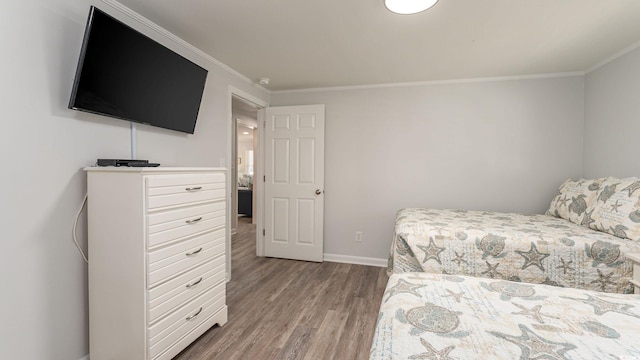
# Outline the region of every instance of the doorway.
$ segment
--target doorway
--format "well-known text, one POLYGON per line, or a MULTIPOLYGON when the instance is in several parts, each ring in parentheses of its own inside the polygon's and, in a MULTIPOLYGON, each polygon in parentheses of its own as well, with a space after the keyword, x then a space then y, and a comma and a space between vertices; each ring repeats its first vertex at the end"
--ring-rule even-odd
MULTIPOLYGON (((258 138, 260 134, 258 127, 258 110, 268 106, 267 102, 241 90, 234 87, 229 87, 228 94, 228 111, 227 134, 228 143, 227 157, 225 161, 228 170, 227 185, 227 197, 229 205, 227 212, 228 223, 226 248, 227 258, 227 282, 231 279, 232 234, 236 234, 238 227, 238 179, 244 177, 238 176, 239 162, 245 165, 248 159, 242 150, 238 152, 238 128, 239 124, 243 126, 239 135, 248 136, 242 132, 248 132, 248 126, 253 126, 254 141, 253 146, 253 179, 259 171, 260 160, 259 142, 258 138)), ((255 226, 258 221, 256 210, 258 192, 255 186, 251 186, 252 210, 251 218, 243 216, 243 225, 255 226)), ((243 185, 247 185, 249 179, 245 177, 243 185)), ((243 166, 244 171, 250 170, 243 166)))
POLYGON ((232 234, 237 228, 238 217, 244 217, 251 218, 251 223, 255 225, 253 218, 255 211, 255 197, 257 193, 253 188, 254 177, 258 159, 257 155, 257 114, 258 108, 253 104, 248 103, 236 96, 232 96, 232 121, 234 146, 232 144, 233 152, 233 158, 231 166, 232 188, 232 201, 231 206, 233 211, 231 222, 232 234))
MULTIPOLYGON (((246 216, 246 210, 239 211, 239 190, 251 189, 251 226, 256 226, 256 255, 315 261, 323 261, 324 199, 324 105, 286 106, 267 108, 268 103, 242 91, 229 87, 229 155, 227 159, 230 172, 228 179, 230 228, 236 230, 238 226, 238 214, 246 216), (240 147, 239 134, 252 136, 252 148, 240 147), (274 187, 285 188, 286 193, 273 193, 274 187), (272 246, 268 249, 276 251, 266 252, 267 242, 272 246), (267 174, 264 168, 268 164, 270 170, 267 174), (265 202, 269 202, 269 208, 265 208, 265 202), (265 160, 268 152, 270 161, 265 160), (242 113, 249 116, 241 118, 242 113), (268 132, 269 139, 264 138, 268 132)), ((228 255, 232 251, 231 237, 229 233, 227 247, 228 255)), ((231 259, 228 258, 227 268, 231 270, 231 259)))

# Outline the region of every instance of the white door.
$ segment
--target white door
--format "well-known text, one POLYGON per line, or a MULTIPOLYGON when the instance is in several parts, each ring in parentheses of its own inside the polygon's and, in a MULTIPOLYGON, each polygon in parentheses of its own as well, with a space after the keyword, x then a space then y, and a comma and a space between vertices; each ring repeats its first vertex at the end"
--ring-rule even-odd
POLYGON ((324 169, 324 105, 307 105, 303 106, 271 107, 266 109, 264 129, 265 158, 264 173, 264 254, 269 257, 274 257, 321 262, 323 258, 324 169))

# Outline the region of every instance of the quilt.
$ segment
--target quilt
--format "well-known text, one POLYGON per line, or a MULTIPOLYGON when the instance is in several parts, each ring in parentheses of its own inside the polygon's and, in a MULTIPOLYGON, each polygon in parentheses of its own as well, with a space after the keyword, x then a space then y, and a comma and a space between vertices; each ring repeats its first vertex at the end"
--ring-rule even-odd
POLYGON ((391 275, 382 301, 369 360, 414 359, 602 359, 640 360, 640 295, 617 294, 491 279, 428 273, 406 273, 391 275))
POLYGON ((633 287, 629 281, 632 277, 633 263, 623 255, 630 252, 640 254, 640 242, 621 238, 585 227, 554 216, 455 210, 443 210, 411 208, 401 210, 397 213, 394 233, 388 265, 388 273, 425 272, 463 275, 552 285, 615 293, 633 293, 633 287))

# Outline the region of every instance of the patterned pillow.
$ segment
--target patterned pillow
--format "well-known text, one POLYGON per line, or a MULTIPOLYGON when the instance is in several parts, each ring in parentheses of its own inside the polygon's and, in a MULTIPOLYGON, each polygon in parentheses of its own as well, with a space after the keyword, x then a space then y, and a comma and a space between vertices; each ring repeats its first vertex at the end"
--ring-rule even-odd
POLYGON ((585 225, 593 229, 608 233, 623 238, 640 241, 640 179, 636 178, 616 179, 618 178, 608 177, 602 187, 595 200, 593 208, 590 212, 585 212, 585 225))
POLYGON ((556 195, 552 200, 549 208, 546 214, 568 220, 576 224, 588 226, 584 222, 585 212, 592 206, 604 180, 604 179, 588 180, 582 179, 578 180, 568 179, 560 186, 556 195))

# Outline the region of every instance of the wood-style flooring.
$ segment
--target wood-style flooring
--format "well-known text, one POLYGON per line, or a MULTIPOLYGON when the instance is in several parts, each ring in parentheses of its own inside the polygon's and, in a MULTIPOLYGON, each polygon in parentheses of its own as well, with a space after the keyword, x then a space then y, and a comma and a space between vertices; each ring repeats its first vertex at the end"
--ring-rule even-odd
POLYGON ((250 218, 239 218, 237 235, 232 236, 232 279, 227 285, 228 323, 221 327, 215 326, 177 356, 175 360, 212 359, 254 359, 259 360, 282 359, 345 359, 368 359, 381 299, 387 280, 385 268, 326 262, 318 263, 259 257, 255 256, 255 226, 251 225, 250 218))

